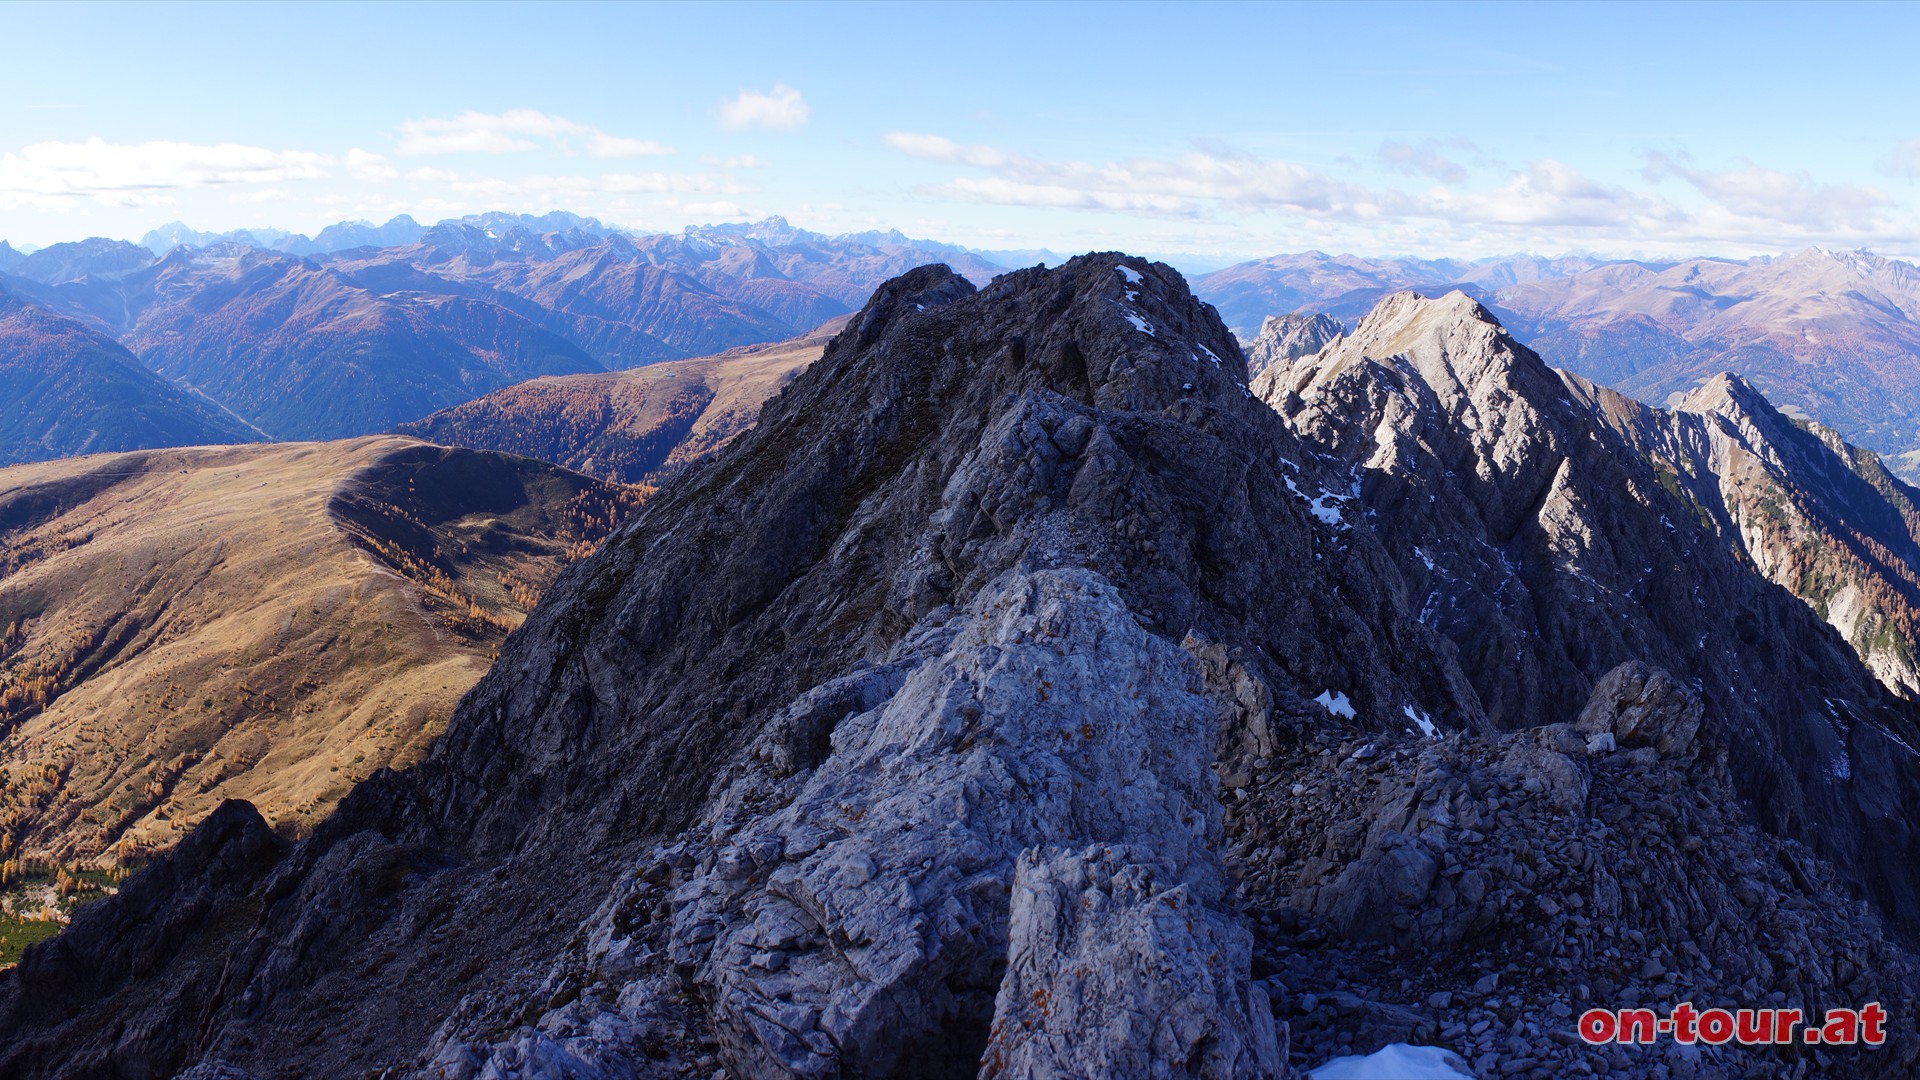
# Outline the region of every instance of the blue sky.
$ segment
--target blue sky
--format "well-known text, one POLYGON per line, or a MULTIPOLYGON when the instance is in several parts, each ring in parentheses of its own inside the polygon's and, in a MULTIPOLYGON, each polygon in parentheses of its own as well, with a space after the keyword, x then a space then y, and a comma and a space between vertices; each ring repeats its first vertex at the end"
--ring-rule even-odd
POLYGON ((982 247, 1119 248, 1237 258, 1314 248, 1376 254, 1483 256, 1503 253, 1750 254, 1824 245, 1920 256, 1920 120, 1910 76, 1920 5, 1447 4, 481 5, 12 5, 4 9, 5 91, 0 109, 0 237, 35 246, 93 234, 131 238, 176 218, 202 230, 268 225, 310 232, 332 221, 409 213, 424 221, 476 211, 566 209, 649 231, 776 214, 827 233, 879 227, 982 247))

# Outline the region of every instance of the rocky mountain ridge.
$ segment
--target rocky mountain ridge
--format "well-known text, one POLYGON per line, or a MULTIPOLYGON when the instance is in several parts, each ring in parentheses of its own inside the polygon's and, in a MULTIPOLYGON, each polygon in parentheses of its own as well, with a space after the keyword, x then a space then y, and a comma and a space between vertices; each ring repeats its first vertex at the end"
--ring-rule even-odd
POLYGON ((1836 252, 1813 248, 1780 257, 1654 261, 1520 257, 1480 261, 1361 258, 1310 253, 1257 260, 1196 278, 1195 291, 1220 307, 1231 326, 1250 340, 1265 315, 1322 311, 1351 322, 1392 292, 1415 290, 1434 296, 1457 288, 1480 300, 1553 364, 1656 405, 1670 405, 1724 369, 1738 373, 1783 409, 1827 423, 1855 445, 1876 451, 1910 482, 1920 478, 1915 416, 1920 414, 1920 387, 1912 376, 1920 349, 1920 268, 1865 252, 1836 252))
MULTIPOLYGON (((1467 298, 1395 297, 1331 347, 1249 382, 1233 336, 1170 268, 1108 253, 1003 276, 981 290, 942 266, 889 281, 742 436, 673 479, 595 556, 563 574, 418 767, 370 777, 308 841, 285 848, 231 803, 164 860, 0 979, 0 1072, 274 1076, 392 1069, 419 1075, 738 1076, 1143 1074, 1270 1077, 1391 1042, 1442 1042, 1487 1075, 1670 1075, 1669 1047, 1583 1050, 1567 1030, 1574 1007, 1698 992, 1814 1006, 1878 994, 1911 1017, 1913 715, 1811 611, 1687 520, 1686 505, 1538 359, 1467 298)), ((1687 1067, 1753 1075, 1905 1075, 1914 1065, 1909 1018, 1884 1051, 1701 1051, 1687 1067)))
POLYGON ((1306 355, 1318 352, 1344 333, 1344 326, 1330 315, 1321 313, 1310 315, 1292 315, 1270 316, 1263 321, 1258 335, 1245 348, 1249 377, 1256 377, 1273 365, 1288 365, 1306 355))
POLYGON ((1874 453, 1850 445, 1831 427, 1786 416, 1737 375, 1723 372, 1664 412, 1570 376, 1578 400, 1591 402, 1597 418, 1617 430, 1652 461, 1663 485, 1679 493, 1766 576, 1808 603, 1840 633, 1888 688, 1911 698, 1920 687, 1914 659, 1920 651, 1920 533, 1920 493, 1891 474, 1874 453))

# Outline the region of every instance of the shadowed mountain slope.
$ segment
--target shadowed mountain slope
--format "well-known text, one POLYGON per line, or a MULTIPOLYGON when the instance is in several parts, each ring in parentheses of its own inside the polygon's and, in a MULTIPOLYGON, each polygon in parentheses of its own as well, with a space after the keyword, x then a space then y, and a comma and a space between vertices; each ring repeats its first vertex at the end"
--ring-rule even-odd
POLYGON ((1663 487, 1655 466, 1573 400, 1567 383, 1471 299, 1457 292, 1433 301, 1410 293, 1392 296, 1332 347, 1257 379, 1254 389, 1327 453, 1350 468, 1368 524, 1385 540, 1420 605, 1420 619, 1452 640, 1491 723, 1508 729, 1579 712, 1598 674, 1637 659, 1695 681, 1709 713, 1740 733, 1732 742, 1734 775, 1772 828, 1810 841, 1859 873, 1893 911, 1920 900, 1909 864, 1919 853, 1895 791, 1914 783, 1911 720, 1830 629, 1794 596, 1762 579, 1727 539, 1701 521, 1693 503, 1663 487))
POLYGON ((171 446, 255 441, 262 433, 206 401, 186 393, 145 368, 121 346, 77 322, 20 300, 0 287, 0 465, 97 452, 171 446))
POLYGON ((1920 493, 1886 471, 1876 454, 1848 445, 1831 427, 1785 416, 1740 377, 1724 372, 1676 403, 1671 412, 1655 409, 1574 376, 1565 376, 1575 399, 1590 406, 1597 420, 1616 430, 1652 464, 1661 485, 1691 503, 1695 513, 1770 579, 1803 599, 1841 634, 1887 687, 1910 698, 1920 691, 1920 559, 1920 493))

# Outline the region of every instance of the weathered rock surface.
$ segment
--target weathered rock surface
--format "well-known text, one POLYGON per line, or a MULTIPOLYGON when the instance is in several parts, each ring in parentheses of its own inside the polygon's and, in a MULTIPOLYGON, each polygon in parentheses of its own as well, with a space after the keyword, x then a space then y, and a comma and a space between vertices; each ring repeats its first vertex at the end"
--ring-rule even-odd
MULTIPOLYGON (((1087 571, 1045 571, 998 580, 962 612, 925 628, 935 655, 914 664, 887 703, 843 720, 831 731, 831 754, 800 784, 779 785, 750 774, 721 797, 710 835, 720 846, 705 871, 678 891, 671 950, 709 988, 730 1057, 752 1075, 824 1076, 856 1061, 861 1072, 886 1073, 902 1061, 979 1060, 978 1034, 992 1003, 1008 948, 1008 899, 1017 861, 1047 845, 1131 845, 1162 865, 1163 888, 1179 888, 1190 909, 1182 917, 1204 918, 1223 893, 1211 759, 1215 716, 1193 657, 1139 627, 1114 588, 1087 571)), ((1238 993, 1226 951, 1181 956, 1199 970, 1162 976, 1238 993)), ((1090 935, 1119 937, 1132 905, 1122 899, 1113 920, 1089 915, 1090 935)), ((1128 998, 1127 983, 1106 982, 1109 995, 1128 998)), ((1045 872, 1020 862, 1026 877, 1045 872)))
POLYGON ((1651 745, 1663 758, 1687 755, 1700 725, 1703 709, 1697 695, 1666 673, 1634 660, 1616 667, 1600 680, 1575 723, 1576 730, 1586 735, 1589 749, 1598 749, 1592 736, 1606 734, 1612 748, 1627 749, 1651 745))
MULTIPOLYGON (((1589 751, 1570 723, 1516 733, 1432 737, 1331 732, 1281 753, 1230 812, 1226 828, 1255 933, 1254 971, 1291 1033, 1297 1061, 1316 1062, 1401 1041, 1436 1042, 1468 1059, 1478 1076, 1788 1077, 1907 1076, 1919 1065, 1920 1044, 1908 1020, 1880 1051, 1726 1046, 1585 1046, 1573 1032, 1573 1018, 1589 1007, 1668 1009, 1674 1004, 1823 1009, 1879 999, 1892 1014, 1912 1017, 1920 971, 1877 916, 1808 847, 1762 833, 1746 816, 1726 768, 1727 748, 1708 733, 1689 760, 1662 756, 1651 749, 1589 751), (1580 798, 1568 804, 1517 761, 1550 761, 1579 777, 1580 798)), ((1648 701, 1665 711, 1687 712, 1689 691, 1655 680, 1673 696, 1648 701)))
POLYGON ((1254 378, 1275 364, 1285 366, 1302 357, 1319 351, 1342 335, 1344 329, 1340 321, 1327 314, 1301 315, 1268 316, 1263 322, 1258 335, 1246 348, 1249 377, 1254 378))
POLYGON ((1286 1051, 1263 988, 1234 976, 1250 960, 1251 936, 1239 920, 1222 914, 1210 889, 1187 882, 1165 864, 1132 861, 1129 849, 1104 846, 1081 851, 1024 853, 1015 877, 1007 973, 1000 986, 993 1027, 980 1075, 1014 1077, 1191 1075, 1211 1078, 1286 1076, 1286 1051))
POLYGON ((1348 336, 1322 352, 1260 376, 1254 387, 1327 455, 1351 467, 1365 518, 1395 557, 1425 623, 1450 640, 1490 722, 1507 730, 1575 718, 1601 675, 1630 660, 1656 665, 1698 688, 1708 720, 1730 751, 1734 783, 1768 826, 1817 847, 1902 921, 1920 900, 1912 870, 1920 856, 1903 804, 1920 795, 1913 712, 1875 681, 1841 640, 1794 596, 1766 582, 1683 498, 1664 487, 1654 467, 1581 396, 1584 384, 1551 370, 1463 293, 1430 300, 1407 292, 1386 299, 1348 336))
POLYGON ((1666 492, 1548 370, 1469 303, 1398 299, 1336 345, 1259 379, 1276 409, 1255 398, 1230 334, 1166 267, 1106 254, 973 286, 935 266, 892 280, 742 437, 666 485, 600 553, 562 576, 421 766, 364 783, 322 828, 210 914, 167 965, 100 997, 77 967, 46 966, 74 1003, 68 1016, 38 1016, 0 979, 0 1074, 111 1075, 132 1059, 238 1068, 262 1077, 379 1072, 447 1077, 1271 1075, 1397 1040, 1450 1044, 1486 1075, 1703 1075, 1757 1061, 1777 1075, 1907 1075, 1912 1008, 1887 1052, 1686 1060, 1584 1049, 1570 1030, 1576 1004, 1712 994, 1747 1003, 1910 998, 1912 955, 1882 927, 1913 891, 1905 711, 1806 607, 1697 534, 1668 535, 1666 492), (156 1003, 196 975, 205 990, 192 1014, 156 1003))
POLYGON ((1738 376, 1722 372, 1664 412, 1570 375, 1564 376, 1572 396, 1648 461, 1661 485, 1686 503, 1689 516, 1737 550, 1772 581, 1800 597, 1841 634, 1886 687, 1911 698, 1920 687, 1920 493, 1890 474, 1877 455, 1846 444, 1832 428, 1787 417, 1738 376))

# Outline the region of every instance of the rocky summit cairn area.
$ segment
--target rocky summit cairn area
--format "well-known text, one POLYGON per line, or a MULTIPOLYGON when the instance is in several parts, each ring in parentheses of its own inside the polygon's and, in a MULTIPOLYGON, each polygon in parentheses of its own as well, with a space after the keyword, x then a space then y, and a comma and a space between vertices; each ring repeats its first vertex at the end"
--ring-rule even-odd
POLYGON ((1389 295, 1349 333, 1329 319, 1269 322, 1255 379, 1234 335, 1168 266, 1098 253, 974 284, 941 265, 892 278, 726 449, 681 471, 594 555, 563 572, 418 766, 366 779, 308 839, 288 844, 234 801, 0 981, 0 1076, 255 1078, 370 1075, 437 1077, 1287 1077, 1334 1059, 1410 1044, 1479 1077, 1907 1077, 1920 1073, 1914 945, 1920 930, 1920 733, 1915 711, 1809 603, 1775 582, 1649 451, 1655 425, 1680 444, 1706 423, 1651 410, 1630 424, 1606 393, 1547 366, 1468 296, 1389 295), (1735 1007, 1883 1004, 1891 1020, 1884 1047, 1586 1045, 1574 1021, 1585 1010, 1687 1002, 1735 1007))

